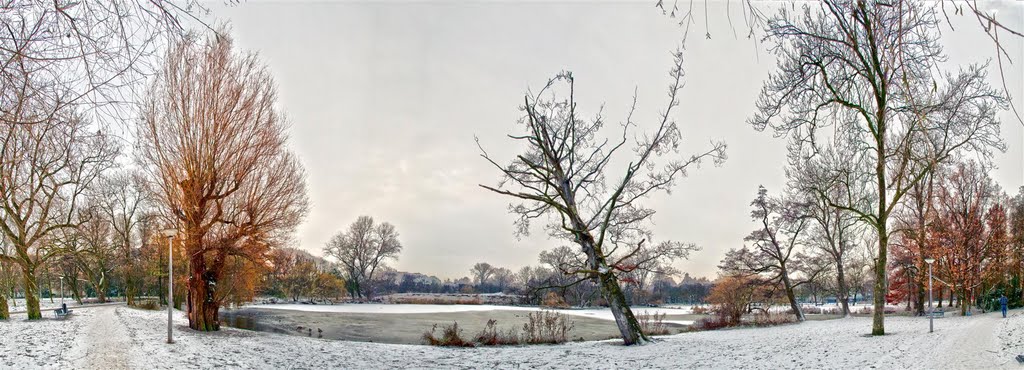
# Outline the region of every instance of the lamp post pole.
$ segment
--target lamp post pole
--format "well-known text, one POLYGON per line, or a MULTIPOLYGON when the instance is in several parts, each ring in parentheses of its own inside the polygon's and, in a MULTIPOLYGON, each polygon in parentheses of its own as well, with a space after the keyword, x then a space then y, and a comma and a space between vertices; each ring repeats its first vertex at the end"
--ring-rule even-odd
POLYGON ((64 277, 62 276, 60 277, 61 289, 61 302, 63 308, 64 300, 64 296, 63 283, 64 277))
POLYGON ((929 282, 928 286, 929 292, 929 333, 933 333, 934 327, 933 323, 934 321, 934 315, 932 303, 933 299, 932 292, 932 282, 933 278, 932 271, 932 265, 935 260, 929 257, 924 260, 928 264, 929 270, 929 282))
POLYGON ((168 302, 167 343, 170 344, 174 343, 173 338, 172 323, 173 325, 173 307, 174 303, 173 292, 173 239, 177 231, 173 229, 164 230, 164 235, 168 237, 168 302))

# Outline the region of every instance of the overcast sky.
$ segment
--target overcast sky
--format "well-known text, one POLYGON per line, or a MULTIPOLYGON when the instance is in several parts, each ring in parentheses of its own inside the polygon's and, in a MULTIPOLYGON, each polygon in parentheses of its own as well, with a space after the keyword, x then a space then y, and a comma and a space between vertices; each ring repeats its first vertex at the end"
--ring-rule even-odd
MULTIPOLYGON (((238 46, 258 52, 271 69, 279 86, 280 104, 291 121, 291 145, 306 166, 312 211, 298 231, 299 247, 320 255, 325 241, 363 214, 396 225, 405 248, 395 268, 451 278, 466 276, 473 263, 486 262, 515 270, 526 264, 536 265, 538 252, 566 243, 547 239, 539 229, 530 238, 516 239, 507 200, 476 186, 496 183, 499 173, 478 156, 474 135, 497 157, 506 159, 521 149, 503 136, 513 131, 524 92, 539 87, 561 69, 574 72, 578 107, 591 115, 603 104, 608 122, 621 122, 635 89, 638 93, 636 122, 648 130, 665 104, 671 53, 682 41, 682 28, 646 1, 632 2, 254 2, 229 7, 213 6, 211 18, 230 21, 238 46)), ((704 21, 696 23, 685 44, 686 85, 674 116, 680 123, 689 153, 706 148, 710 139, 726 141, 728 158, 723 167, 706 166, 689 174, 670 195, 653 196, 656 238, 694 242, 704 248, 676 266, 693 275, 714 277, 724 250, 738 246, 755 225, 749 218, 749 204, 761 183, 774 193, 784 185, 785 141, 756 131, 746 124, 762 82, 775 63, 762 46, 744 37, 739 6, 731 4, 738 39, 729 26, 724 2, 712 2, 708 17, 712 39, 704 39, 704 21)), ((952 63, 981 62, 994 56, 993 47, 973 18, 954 17, 955 33, 945 26, 943 41, 952 63)), ((1003 135, 1010 150, 997 156, 996 180, 1013 194, 1024 182, 1024 132, 1011 113, 1003 114, 1003 135)), ((1016 107, 1021 108, 1024 55, 1021 38, 1004 37, 1015 64, 1007 66, 1006 76, 1016 107)), ((1000 6, 999 18, 1016 30, 1023 29, 1024 7, 1021 2, 983 3, 984 7, 1000 6)), ((693 6, 703 16, 703 1, 693 6)))

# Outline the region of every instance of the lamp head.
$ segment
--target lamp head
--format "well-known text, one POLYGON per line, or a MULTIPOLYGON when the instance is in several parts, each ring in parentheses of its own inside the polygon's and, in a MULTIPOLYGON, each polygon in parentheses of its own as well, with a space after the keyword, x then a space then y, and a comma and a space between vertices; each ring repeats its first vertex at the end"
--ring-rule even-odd
POLYGON ((177 230, 175 229, 165 229, 161 231, 161 235, 165 237, 172 238, 176 236, 177 234, 177 230))
POLYGON ((930 265, 931 264, 935 262, 935 259, 931 257, 927 257, 926 259, 925 257, 925 262, 930 265))

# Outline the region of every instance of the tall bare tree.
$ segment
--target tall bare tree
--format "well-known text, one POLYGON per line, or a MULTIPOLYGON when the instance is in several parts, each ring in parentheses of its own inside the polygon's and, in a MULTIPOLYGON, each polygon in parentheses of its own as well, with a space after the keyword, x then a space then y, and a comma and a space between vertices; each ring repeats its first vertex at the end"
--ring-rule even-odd
POLYGON ((829 203, 834 202, 848 205, 853 204, 865 204, 868 200, 864 196, 871 184, 852 171, 857 166, 848 166, 848 159, 843 157, 843 151, 838 149, 845 146, 843 138, 839 138, 833 145, 822 149, 815 158, 808 160, 798 157, 793 159, 787 169, 788 187, 796 192, 807 206, 807 215, 814 221, 805 236, 807 244, 824 254, 833 270, 829 275, 835 278, 834 285, 829 284, 836 295, 844 315, 850 315, 849 296, 852 289, 848 277, 848 268, 854 258, 851 254, 856 247, 855 236, 861 231, 861 226, 854 214, 829 203))
POLYGON ((758 275, 758 279, 773 284, 781 284, 790 306, 799 321, 804 321, 805 317, 795 295, 795 288, 812 280, 818 273, 812 273, 805 279, 801 281, 796 280, 796 276, 800 271, 802 256, 802 234, 807 231, 810 219, 805 204, 789 199, 768 196, 766 188, 760 186, 756 197, 751 203, 751 218, 758 223, 758 228, 744 239, 753 245, 728 251, 720 267, 728 275, 743 275, 747 276, 758 275))
POLYGON ((184 259, 188 264, 187 301, 189 324, 192 329, 207 331, 219 329, 218 313, 224 299, 239 292, 218 291, 218 285, 228 270, 251 271, 240 262, 263 266, 267 249, 288 242, 294 229, 307 213, 308 205, 303 167, 286 147, 286 122, 275 106, 277 97, 272 76, 254 53, 234 52, 232 39, 221 32, 204 39, 190 34, 169 50, 165 66, 151 88, 138 127, 138 159, 161 210, 164 226, 180 230, 176 240, 181 242, 184 259))
POLYGON ((399 235, 392 224, 385 222, 376 225, 371 216, 360 216, 349 228, 348 232, 342 231, 335 235, 326 245, 324 249, 324 255, 335 258, 342 265, 347 283, 353 296, 361 298, 372 299, 378 270, 383 267, 385 261, 397 258, 403 247, 398 239, 399 235))
POLYGON ((103 177, 94 191, 100 215, 110 224, 113 231, 112 242, 118 253, 118 264, 117 271, 122 280, 123 292, 129 305, 133 304, 142 278, 139 252, 142 242, 141 230, 140 225, 151 205, 148 201, 147 193, 143 187, 142 174, 137 171, 128 170, 113 172, 103 177))
POLYGON ((843 152, 851 162, 865 165, 853 172, 871 177, 875 186, 871 190, 872 206, 852 205, 830 200, 830 205, 852 212, 878 235, 875 274, 873 335, 883 335, 888 249, 890 218, 906 193, 939 163, 968 150, 974 150, 985 156, 1003 147, 995 114, 1007 106, 1006 98, 986 83, 986 65, 971 65, 955 74, 939 74, 932 72, 944 58, 938 39, 939 22, 935 9, 912 1, 879 2, 836 0, 803 5, 795 10, 785 6, 769 19, 766 38, 778 60, 778 70, 770 75, 757 102, 758 112, 749 120, 756 130, 771 128, 779 135, 789 135, 795 143, 790 149, 813 158, 826 128, 850 140, 849 152, 843 152))
MULTIPOLYGON (((653 192, 667 191, 694 166, 707 159, 719 164, 725 159, 725 143, 713 143, 707 151, 686 157, 677 155, 682 143, 682 133, 671 117, 672 109, 679 104, 678 94, 682 86, 683 72, 681 51, 676 51, 672 68, 668 104, 651 131, 644 134, 632 133, 636 124, 632 119, 635 101, 619 131, 606 137, 604 118, 599 114, 591 120, 580 118, 574 95, 574 78, 570 72, 562 72, 552 79, 535 95, 527 94, 521 108, 525 115, 520 121, 523 131, 509 137, 525 146, 525 151, 506 165, 499 164, 480 146, 481 156, 503 173, 497 186, 480 185, 486 189, 521 201, 509 207, 519 217, 516 223, 519 234, 528 234, 531 221, 547 216, 549 236, 576 242, 587 262, 586 268, 576 272, 597 282, 610 307, 624 341, 628 345, 646 343, 648 339, 630 309, 620 286, 618 273, 623 272, 621 262, 641 249, 650 232, 649 225, 654 212, 640 203, 653 192), (612 163, 622 151, 633 154, 619 179, 611 179, 612 163), (559 88, 567 95, 559 96, 559 88)), ((681 255, 697 246, 672 243, 681 255)))

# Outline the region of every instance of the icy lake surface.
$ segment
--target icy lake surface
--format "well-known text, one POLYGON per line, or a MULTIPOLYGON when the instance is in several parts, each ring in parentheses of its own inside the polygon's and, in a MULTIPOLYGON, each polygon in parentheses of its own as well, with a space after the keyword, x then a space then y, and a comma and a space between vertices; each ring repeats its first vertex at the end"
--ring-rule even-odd
MULTIPOLYGON (((441 305, 419 304, 349 304, 327 305, 287 304, 267 304, 265 305, 253 305, 248 307, 259 308, 302 311, 311 312, 364 313, 399 314, 445 313, 458 312, 503 310, 526 311, 538 311, 544 309, 540 307, 488 305, 441 305)), ((613 317, 609 308, 588 308, 584 309, 560 309, 555 311, 567 315, 589 317, 613 321, 613 317)), ((635 315, 648 314, 684 315, 692 313, 691 308, 687 307, 631 307, 635 315)), ((664 322, 691 325, 692 321, 668 319, 664 322)))

